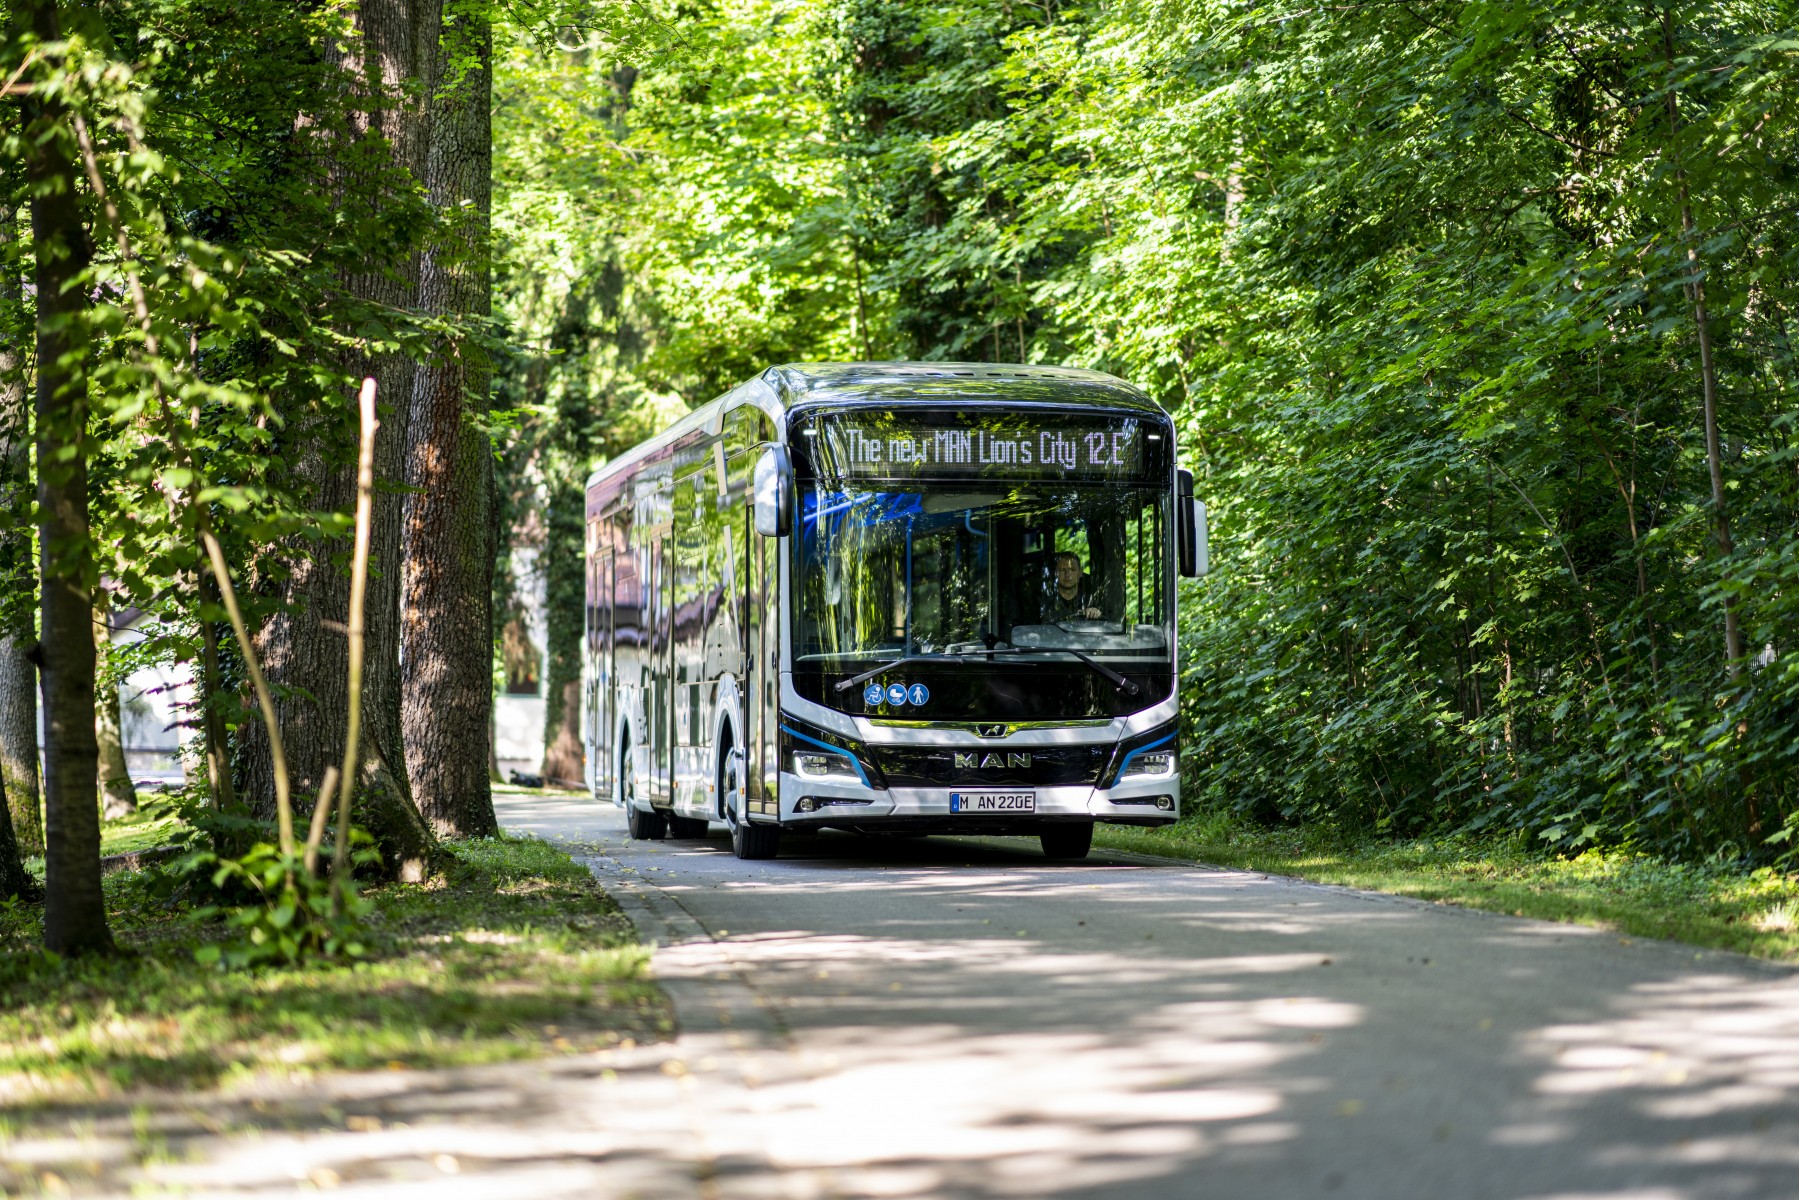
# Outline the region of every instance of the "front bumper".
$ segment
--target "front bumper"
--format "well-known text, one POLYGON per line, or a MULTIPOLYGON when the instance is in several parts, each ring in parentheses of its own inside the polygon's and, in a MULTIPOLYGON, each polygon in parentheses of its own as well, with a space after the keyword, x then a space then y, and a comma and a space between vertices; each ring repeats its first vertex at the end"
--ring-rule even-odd
POLYGON ((1105 790, 1086 785, 1031 787, 971 783, 954 789, 947 787, 898 787, 878 789, 851 782, 809 780, 784 771, 780 777, 780 818, 782 825, 851 827, 871 831, 884 830, 929 833, 1030 833, 1047 824, 1090 822, 1151 827, 1172 824, 1180 814, 1179 778, 1134 780, 1105 790), (1028 816, 952 814, 949 801, 952 790, 1031 790, 1036 796, 1036 812, 1028 816), (817 805, 812 812, 799 810, 802 799, 817 805))

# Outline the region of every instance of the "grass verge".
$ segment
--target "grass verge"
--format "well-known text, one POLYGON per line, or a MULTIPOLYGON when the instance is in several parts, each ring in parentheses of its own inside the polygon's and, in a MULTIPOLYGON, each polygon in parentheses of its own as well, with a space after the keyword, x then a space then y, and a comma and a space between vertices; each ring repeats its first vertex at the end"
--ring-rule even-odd
POLYGON ((1638 936, 1670 939, 1787 962, 1799 962, 1799 877, 1765 869, 1746 871, 1725 866, 1671 863, 1627 852, 1590 850, 1574 858, 1547 858, 1513 842, 1453 838, 1393 840, 1351 836, 1325 828, 1258 828, 1228 814, 1201 813, 1159 830, 1098 826, 1096 845, 1366 889, 1526 917, 1584 924, 1638 936))
POLYGON ((672 1030, 671 1009, 647 973, 649 952, 587 870, 541 839, 503 837, 447 844, 456 866, 438 882, 373 888, 372 953, 361 962, 226 972, 197 966, 192 951, 218 927, 192 923, 181 908, 155 900, 154 871, 115 873, 104 880, 112 927, 124 953, 115 958, 60 961, 41 952, 41 909, 0 904, 0 1107, 23 1101, 95 1098, 144 1087, 180 1089, 231 1085, 257 1076, 302 1074, 333 1068, 443 1067, 494 1062, 666 1037, 672 1030))

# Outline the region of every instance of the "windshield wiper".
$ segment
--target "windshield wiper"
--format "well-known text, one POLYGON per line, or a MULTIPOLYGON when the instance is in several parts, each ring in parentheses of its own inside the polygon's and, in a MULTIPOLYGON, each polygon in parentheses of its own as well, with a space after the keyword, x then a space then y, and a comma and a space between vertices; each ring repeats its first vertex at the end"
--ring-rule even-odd
POLYGON ((990 649, 984 653, 991 654, 1054 653, 1065 653, 1073 656, 1114 684, 1116 689, 1129 696, 1136 696, 1141 689, 1134 681, 1097 661, 1080 651, 1065 647, 1013 647, 1002 649, 990 649))
POLYGON ((905 656, 883 664, 834 685, 837 692, 842 692, 894 668, 917 662, 967 659, 998 654, 1049 653, 1063 653, 1070 654, 1114 684, 1116 689, 1131 697, 1137 695, 1141 689, 1134 681, 1077 650, 1064 647, 1033 648, 1029 647, 1009 647, 977 650, 964 654, 938 654, 905 656))
POLYGON ((958 658, 963 656, 936 654, 906 656, 892 660, 851 678, 840 681, 835 685, 835 690, 842 692, 889 670, 915 662, 940 660, 946 658, 958 658))

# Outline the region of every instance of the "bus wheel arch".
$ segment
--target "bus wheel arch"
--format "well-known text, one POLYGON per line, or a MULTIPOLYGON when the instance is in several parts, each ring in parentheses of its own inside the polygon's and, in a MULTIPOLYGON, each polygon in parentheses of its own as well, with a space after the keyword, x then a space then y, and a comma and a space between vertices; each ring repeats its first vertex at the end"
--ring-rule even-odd
POLYGON ((721 815, 730 831, 734 856, 740 859, 771 859, 777 856, 781 832, 780 827, 753 823, 741 806, 747 796, 743 771, 744 757, 733 736, 728 743, 725 732, 721 731, 716 769, 716 777, 722 810, 721 815))
POLYGON ((727 674, 718 679, 712 721, 713 768, 711 778, 714 820, 727 821, 726 768, 733 752, 741 754, 741 744, 736 732, 742 725, 740 693, 736 678, 727 674))

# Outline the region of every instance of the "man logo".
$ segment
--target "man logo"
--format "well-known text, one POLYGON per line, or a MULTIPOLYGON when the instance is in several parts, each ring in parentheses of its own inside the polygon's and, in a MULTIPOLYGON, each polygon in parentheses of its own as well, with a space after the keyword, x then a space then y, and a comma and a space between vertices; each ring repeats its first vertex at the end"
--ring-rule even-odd
POLYGON ((988 725, 976 725, 977 736, 985 738, 1000 738, 1007 735, 1007 727, 1002 724, 992 724, 988 725))
POLYGON ((1033 756, 1029 753, 1010 753, 1003 756, 997 753, 955 752, 953 756, 954 766, 958 769, 1007 769, 1030 768, 1033 756))

